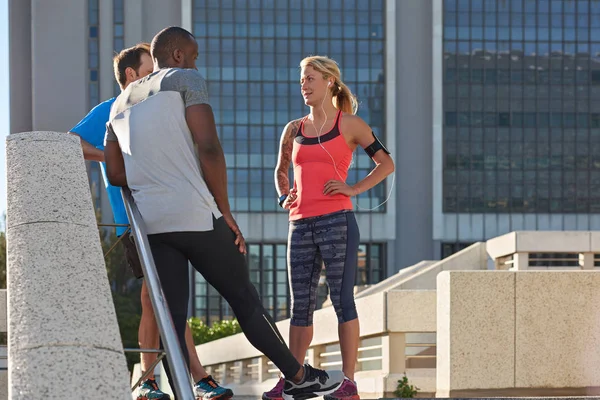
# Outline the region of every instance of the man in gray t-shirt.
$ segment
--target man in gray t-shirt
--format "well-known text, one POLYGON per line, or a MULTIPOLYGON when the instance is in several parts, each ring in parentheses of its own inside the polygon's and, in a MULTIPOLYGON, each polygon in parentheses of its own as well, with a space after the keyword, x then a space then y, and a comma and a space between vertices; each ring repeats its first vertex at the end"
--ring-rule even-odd
MULTIPOLYGON (((245 335, 254 346, 272 360, 286 378, 283 397, 287 399, 298 397, 305 399, 331 393, 340 386, 344 378, 341 371, 321 371, 308 365, 302 366, 289 350, 270 315, 265 311, 256 289, 250 281, 245 255, 246 247, 244 239, 232 215, 228 199, 225 158, 217 135, 213 112, 209 104, 205 80, 196 70, 195 63, 198 53, 198 46, 193 35, 181 28, 169 27, 158 33, 152 41, 151 51, 154 62, 154 72, 132 84, 118 97, 112 107, 105 140, 105 156, 108 180, 115 186, 129 186, 149 233, 148 238, 164 294, 181 344, 185 343, 184 335, 189 297, 188 261, 222 295, 232 308, 245 335)), ((182 345, 182 353, 188 358, 187 349, 182 345)), ((167 374, 171 380, 170 370, 165 362, 167 374)))

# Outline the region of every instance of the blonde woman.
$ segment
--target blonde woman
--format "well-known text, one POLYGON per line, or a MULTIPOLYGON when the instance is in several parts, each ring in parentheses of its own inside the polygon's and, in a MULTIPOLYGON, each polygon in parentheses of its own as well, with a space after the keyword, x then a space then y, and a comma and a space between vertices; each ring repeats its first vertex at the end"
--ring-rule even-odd
MULTIPOLYGON (((359 323, 353 296, 359 241, 359 230, 353 211, 352 197, 372 188, 394 171, 394 163, 388 152, 374 134, 372 130, 357 114, 357 99, 342 81, 339 68, 335 61, 323 56, 310 56, 301 61, 301 92, 306 105, 310 107, 310 113, 303 118, 289 122, 282 132, 277 166, 275 172, 275 183, 279 196, 279 205, 289 211, 288 261, 292 292, 292 313, 289 342, 291 351, 299 362, 303 362, 313 336, 312 318, 315 307, 316 295, 321 266, 325 264, 331 299, 336 313, 345 380, 341 387, 325 399, 359 399, 354 374, 359 342, 359 323), (360 145, 375 162, 373 170, 363 179, 351 187, 346 182, 353 152, 360 145), (294 181, 291 189, 288 174, 291 162, 294 168, 294 181)), ((284 382, 280 380, 272 390, 263 394, 263 400, 280 400, 284 382)))

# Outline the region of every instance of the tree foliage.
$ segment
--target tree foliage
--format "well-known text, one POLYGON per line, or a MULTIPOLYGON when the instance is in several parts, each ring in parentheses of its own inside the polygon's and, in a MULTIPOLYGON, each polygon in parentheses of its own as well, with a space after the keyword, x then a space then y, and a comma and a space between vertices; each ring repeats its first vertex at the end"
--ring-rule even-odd
MULTIPOLYGON (((138 348, 138 331, 141 314, 141 303, 140 299, 141 287, 141 280, 135 279, 125 257, 124 246, 120 243, 116 243, 119 239, 112 229, 111 233, 101 228, 100 235, 102 244, 103 254, 106 254, 105 260, 108 280, 110 285, 118 323, 121 336, 124 348, 138 348), (108 255, 107 253, 112 248, 108 255)), ((125 353, 127 360, 129 370, 132 371, 134 364, 139 362, 139 353, 125 353)))
POLYGON ((200 319, 196 317, 192 317, 188 321, 191 328, 194 341, 194 345, 198 345, 243 332, 242 331, 237 319, 229 320, 216 321, 210 327, 207 325, 200 319))

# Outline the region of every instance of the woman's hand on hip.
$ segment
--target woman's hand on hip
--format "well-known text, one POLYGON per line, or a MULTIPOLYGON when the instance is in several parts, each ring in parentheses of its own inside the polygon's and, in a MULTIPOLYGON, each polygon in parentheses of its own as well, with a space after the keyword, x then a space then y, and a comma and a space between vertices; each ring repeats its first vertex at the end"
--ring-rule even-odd
POLYGON ((358 194, 358 190, 342 181, 336 180, 330 180, 324 185, 324 189, 323 194, 328 195, 332 195, 341 194, 349 197, 354 196, 358 194))

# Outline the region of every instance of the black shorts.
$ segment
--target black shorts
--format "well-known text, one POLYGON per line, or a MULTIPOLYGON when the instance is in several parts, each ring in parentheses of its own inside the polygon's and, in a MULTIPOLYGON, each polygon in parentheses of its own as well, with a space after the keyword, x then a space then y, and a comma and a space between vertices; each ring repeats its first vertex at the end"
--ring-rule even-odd
POLYGON ((121 243, 123 243, 124 248, 125 252, 125 256, 128 264, 131 269, 134 276, 139 279, 144 277, 143 271, 137 250, 134 240, 129 231, 122 235, 121 243))

